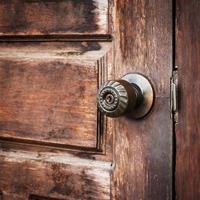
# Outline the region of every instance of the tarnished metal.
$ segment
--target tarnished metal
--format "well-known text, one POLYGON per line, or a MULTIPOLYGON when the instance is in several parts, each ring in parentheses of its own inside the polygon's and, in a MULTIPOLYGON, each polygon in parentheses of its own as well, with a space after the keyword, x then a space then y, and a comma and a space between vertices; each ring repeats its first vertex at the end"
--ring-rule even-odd
POLYGON ((97 100, 98 98, 98 105, 101 112, 110 117, 118 117, 124 115, 126 115, 132 118, 137 119, 144 117, 150 110, 153 104, 154 93, 151 85, 149 81, 143 75, 137 74, 127 74, 119 80, 114 81, 114 80, 107 81, 105 84, 103 84, 99 90, 97 100))
POLYGON ((137 86, 140 90, 141 91, 142 99, 139 104, 135 107, 134 111, 129 114, 129 117, 137 119, 143 118, 145 116, 149 113, 153 105, 154 101, 154 91, 152 86, 149 80, 144 76, 140 74, 135 73, 133 74, 128 74, 123 77, 122 78, 122 79, 127 81, 132 84, 137 86))
POLYGON ((178 121, 178 79, 177 66, 175 71, 174 69, 171 79, 171 96, 170 100, 171 108, 171 118, 173 118, 175 123, 179 122, 178 121))

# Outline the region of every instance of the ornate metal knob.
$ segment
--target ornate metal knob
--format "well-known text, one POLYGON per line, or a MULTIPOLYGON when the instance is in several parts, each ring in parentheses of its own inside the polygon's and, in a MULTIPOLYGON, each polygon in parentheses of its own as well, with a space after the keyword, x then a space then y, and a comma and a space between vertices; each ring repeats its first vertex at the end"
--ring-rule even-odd
POLYGON ((153 90, 151 85, 149 81, 143 76, 139 74, 128 74, 119 80, 110 80, 105 83, 100 87, 97 98, 98 100, 98 105, 101 112, 110 117, 118 117, 126 114, 134 118, 139 118, 143 117, 148 113, 152 106, 153 102, 153 90))

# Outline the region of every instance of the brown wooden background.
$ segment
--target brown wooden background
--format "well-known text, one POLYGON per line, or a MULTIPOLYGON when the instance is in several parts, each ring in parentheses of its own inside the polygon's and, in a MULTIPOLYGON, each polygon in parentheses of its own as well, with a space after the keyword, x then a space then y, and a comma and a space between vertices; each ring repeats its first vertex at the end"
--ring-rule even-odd
POLYGON ((200 1, 196 0, 177 0, 176 3, 176 52, 176 65, 178 66, 179 86, 179 121, 176 127, 176 169, 175 173, 176 183, 176 198, 179 200, 200 200, 200 1))
MULTIPOLYGON (((77 138, 71 135, 71 145, 66 141, 54 139, 47 141, 48 145, 53 142, 62 143, 68 149, 64 152, 57 150, 48 154, 48 150, 40 155, 31 152, 26 153, 14 150, 22 136, 20 134, 16 139, 16 126, 20 131, 26 127, 13 124, 12 130, 8 130, 11 126, 5 121, 0 123, 1 127, 14 135, 14 139, 2 131, 0 144, 1 150, 0 163, 3 170, 0 170, 0 183, 8 198, 13 198, 13 193, 19 193, 16 198, 28 197, 36 192, 42 196, 47 194, 52 187, 60 194, 59 198, 64 198, 68 195, 75 199, 80 198, 92 198, 101 199, 110 197, 110 188, 112 187, 112 197, 121 200, 125 199, 168 200, 172 199, 185 200, 200 200, 200 73, 200 0, 138 0, 80 1, 70 0, 51 3, 48 7, 44 7, 40 0, 36 2, 30 10, 30 5, 24 1, 12 0, 10 8, 5 1, 0 1, 0 11, 2 18, 0 26, 4 28, 0 30, 0 41, 18 41, 22 39, 31 43, 1 43, 0 49, 1 65, 1 93, 0 100, 2 108, 15 111, 9 115, 2 112, 2 118, 13 122, 13 114, 17 113, 18 105, 12 108, 12 99, 3 85, 7 82, 6 73, 13 82, 13 86, 9 84, 13 97, 17 93, 15 89, 16 79, 20 87, 27 85, 26 81, 20 83, 17 74, 22 73, 29 75, 23 60, 29 58, 34 60, 28 67, 34 69, 30 75, 34 81, 35 60, 39 58, 39 53, 45 53, 49 59, 65 59, 66 55, 73 60, 73 66, 81 73, 88 77, 88 85, 95 87, 109 78, 119 78, 129 72, 139 72, 149 77, 155 89, 156 95, 154 107, 149 116, 140 121, 133 121, 124 117, 116 119, 114 123, 110 120, 106 121, 108 128, 106 134, 107 144, 104 136, 96 135, 96 129, 103 129, 103 121, 101 127, 97 126, 98 121, 94 120, 97 115, 95 95, 90 89, 85 90, 87 106, 96 111, 91 114, 86 107, 82 110, 88 115, 87 126, 89 131, 87 136, 81 135, 77 138), (170 86, 169 82, 175 63, 178 67, 179 83, 179 119, 173 132, 170 114, 170 86), (41 43, 37 46, 29 40, 39 41, 48 40, 55 41, 52 43, 41 43), (73 145, 79 148, 77 152, 71 151, 73 145), (64 11, 65 7, 71 8, 67 15, 64 11), (37 13, 49 13, 45 18, 37 13), (101 150, 102 155, 95 155, 97 150, 101 150), (69 20, 58 23, 63 17, 69 20), (22 70, 14 69, 15 64, 22 70), (68 43, 58 43, 58 41, 68 41, 68 43), (94 71, 90 71, 89 66, 94 67, 94 71), (7 100, 8 105, 4 105, 5 99, 7 100), (11 13, 14 6, 16 12, 11 13), (111 44, 111 34, 114 38, 111 44), (57 163, 52 165, 52 159, 57 163), (103 179, 97 179, 103 174, 103 179), (61 182, 56 178, 61 176, 61 182), (69 165, 69 158, 73 161, 69 165), (49 38, 44 38, 47 33, 49 38), (112 161, 113 151, 115 156, 112 161), (80 191, 85 194, 80 196, 80 191), (84 169, 83 175, 80 169, 84 169), (66 187, 70 193, 66 193, 66 187), (61 159, 64 163, 59 163, 61 159), (12 178, 7 180, 7 176, 12 178), (47 179, 51 181, 47 184, 47 179), (109 164, 113 161, 114 165, 109 164), (79 181, 79 185, 75 184, 79 181)), ((26 142, 28 147, 31 138, 24 137, 24 145, 18 145, 25 150, 26 142)), ((64 71, 60 73, 61 77, 66 74, 73 74, 70 70, 63 67, 64 71)), ((80 94, 82 89, 75 83, 70 83, 80 94)), ((22 122, 30 117, 25 111, 22 122)), ((51 93, 61 88, 49 88, 51 93)), ((39 85, 43 85, 44 75, 40 80, 39 85)), ((80 80, 86 79, 79 74, 78 76, 80 80)), ((73 107, 73 102, 68 102, 69 107, 73 107)), ((36 131, 40 130, 40 126, 35 126, 36 131)), ((46 58, 43 64, 49 65, 46 58)), ((52 71, 51 75, 59 82, 52 71)), ((39 150, 39 146, 30 148, 39 150)), ((85 117, 79 116, 81 122, 85 117)), ((76 123, 76 127, 84 127, 76 123)), ((73 128, 69 122, 69 129, 73 128)), ((62 128, 65 123, 58 126, 62 128)), ((21 97, 21 103, 25 100, 21 97)), ((46 116, 41 109, 42 115, 46 116)), ((0 190, 0 200, 2 195, 0 190)), ((32 195, 32 199, 36 198, 32 195)))

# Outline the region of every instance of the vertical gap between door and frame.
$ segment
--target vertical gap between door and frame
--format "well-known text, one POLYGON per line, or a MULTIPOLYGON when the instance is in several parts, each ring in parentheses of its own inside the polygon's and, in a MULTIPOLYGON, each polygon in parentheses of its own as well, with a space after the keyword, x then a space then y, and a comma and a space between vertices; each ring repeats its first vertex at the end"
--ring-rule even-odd
MULTIPOLYGON (((175 200, 176 198, 175 178, 176 166, 176 141, 175 126, 175 122, 174 115, 173 113, 172 122, 173 123, 172 126, 173 135, 172 138, 172 171, 172 199, 175 200)), ((172 0, 172 73, 175 69, 176 71, 176 0, 172 0)))

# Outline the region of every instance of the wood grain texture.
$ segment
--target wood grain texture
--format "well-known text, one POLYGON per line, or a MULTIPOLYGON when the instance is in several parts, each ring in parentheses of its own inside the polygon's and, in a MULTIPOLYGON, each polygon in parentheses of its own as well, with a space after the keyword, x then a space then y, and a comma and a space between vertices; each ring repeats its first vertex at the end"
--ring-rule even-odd
MULTIPOLYGON (((3 199, 28 199, 32 196, 60 199, 102 199, 128 200, 132 199, 157 200, 172 200, 172 125, 170 117, 170 88, 169 84, 172 67, 172 8, 171 1, 154 0, 150 2, 146 0, 134 1, 109 0, 108 18, 111 26, 109 28, 115 38, 112 44, 104 44, 97 42, 81 42, 67 43, 63 42, 7 43, 0 43, 0 58, 2 66, 2 78, 5 79, 6 71, 10 78, 2 82, 1 86, 5 93, 0 99, 8 97, 3 103, 10 106, 15 105, 14 110, 18 108, 14 98, 20 98, 16 88, 20 87, 27 94, 36 95, 25 87, 29 84, 36 87, 37 97, 43 94, 42 87, 47 86, 46 90, 50 90, 50 94, 54 94, 53 105, 48 103, 48 107, 60 105, 66 113, 75 106, 71 101, 77 101, 76 95, 82 94, 80 88, 81 82, 88 81, 84 86, 92 86, 100 84, 108 79, 114 78, 118 79, 127 73, 138 72, 147 76, 153 84, 156 96, 154 106, 150 114, 145 119, 134 121, 125 117, 113 120, 100 118, 101 124, 100 129, 108 128, 105 136, 101 137, 97 136, 97 140, 101 142, 105 150, 100 159, 105 160, 110 159, 111 152, 114 151, 112 163, 98 160, 100 158, 86 150, 84 154, 77 151, 69 150, 64 153, 54 149, 49 148, 44 151, 37 147, 35 149, 31 147, 31 151, 23 152, 15 147, 16 143, 0 141, 0 163, 1 167, 0 176, 0 189, 3 193, 3 199), (62 87, 63 83, 68 87, 65 78, 70 82, 70 89, 75 88, 76 93, 71 92, 68 108, 54 102, 57 97, 63 97, 66 91, 62 87), (5 88, 11 88, 18 96, 9 96, 11 92, 6 92, 5 88), (110 45, 112 45, 112 53, 106 54, 110 45), (34 84, 29 83, 29 76, 34 84), (97 70, 100 78, 97 80, 97 70), (78 77, 79 82, 73 81, 78 77), (56 91, 61 91, 61 94, 56 91)), ((85 90, 90 97, 80 97, 83 101, 88 100, 82 105, 87 107, 86 113, 92 123, 96 120, 88 113, 93 111, 94 101, 96 102, 94 91, 90 88, 85 90)), ((75 123, 76 119, 84 119, 84 115, 73 118, 74 124, 68 123, 72 128, 78 126, 84 129, 84 125, 75 123)), ((23 115, 21 122, 29 120, 29 115, 14 111, 14 115, 23 115)), ((33 121, 38 130, 45 130, 45 124, 37 123, 33 121)), ((73 3, 80 2, 80 5, 97 2, 101 3, 101 1, 73 1, 73 3)), ((66 126, 63 121, 62 112, 57 114, 62 126, 66 126)), ((15 120, 9 115, 4 113, 4 118, 15 120)), ((20 97, 23 104, 29 98, 20 97)), ((53 118, 52 124, 57 125, 57 118, 53 118)), ((71 144, 83 142, 76 140, 71 140, 71 144)), ((83 136, 85 142, 80 145, 87 145, 88 140, 83 136)), ((36 113, 31 105, 30 113, 36 113)), ((13 33, 13 35, 28 34, 24 33, 13 33)), ((40 31, 33 34, 45 34, 40 31)), ((15 130, 10 124, 8 128, 15 130)), ((44 1, 34 1, 38 4, 44 1)), ((36 109, 42 106, 36 104, 36 109)), ((42 117, 46 119, 43 111, 42 117)), ((86 34, 81 31, 80 35, 86 34)), ((52 5, 56 4, 51 0, 52 5)), ((61 136, 60 141, 64 142, 61 136)), ((74 10, 78 10, 77 6, 74 10)), ((36 120, 40 120, 39 116, 36 120)))
POLYGON ((186 0, 177 0, 177 19, 176 42, 176 63, 178 67, 179 87, 179 100, 180 98, 179 107, 179 120, 176 129, 176 194, 178 200, 196 200, 200 199, 200 114, 199 116, 200 101, 200 39, 199 35, 200 31, 200 2, 195 0, 188 1, 186 0))
POLYGON ((103 130, 98 130, 98 126, 101 126, 96 106, 96 94, 99 82, 99 71, 98 60, 101 56, 103 47, 97 43, 75 43, 61 44, 56 43, 47 45, 46 43, 39 45, 25 44, 20 44, 1 45, 0 64, 0 138, 4 138, 30 143, 44 143, 48 145, 60 144, 60 146, 65 145, 84 147, 96 148, 98 141, 103 137, 101 131, 103 130))
POLYGON ((64 154, 65 155, 56 157, 58 154, 50 155, 52 154, 46 154, 19 152, 4 152, 0 151, 0 163, 1 167, 0 174, 0 188, 2 192, 4 200, 27 200, 33 195, 44 197, 44 199, 51 199, 61 200, 65 199, 70 200, 87 199, 106 200, 110 199, 110 163, 97 161, 89 161, 86 159, 71 158, 64 154))
MULTIPOLYGON (((91 71, 95 78, 96 84, 95 82, 96 87, 108 79, 109 70, 112 68, 112 56, 111 43, 103 42, 34 42, 36 43, 30 42, 22 43, 24 42, 6 43, 5 42, 0 44, 0 60, 7 60, 19 63, 36 63, 44 62, 47 63, 65 63, 70 66, 65 69, 65 70, 71 71, 74 78, 78 74, 77 68, 80 72, 85 70, 82 81, 84 82, 87 76, 92 77, 89 73, 91 71)), ((72 135, 76 133, 71 129, 72 138, 66 141, 67 146, 60 143, 53 143, 45 140, 39 142, 35 140, 29 141, 28 139, 24 140, 17 140, 15 136, 13 139, 1 136, 0 143, 0 148, 8 150, 20 149, 30 151, 40 151, 44 152, 52 151, 56 151, 58 154, 63 151, 67 151, 71 154, 83 158, 102 160, 112 160, 112 137, 111 127, 106 126, 108 120, 98 113, 98 117, 93 113, 97 113, 96 100, 96 92, 95 94, 96 88, 91 92, 95 93, 94 95, 87 98, 95 100, 95 106, 93 111, 91 106, 88 108, 94 117, 95 118, 91 118, 93 124, 96 120, 96 125, 93 131, 88 132, 89 136, 85 137, 80 133, 77 133, 81 138, 72 135), (92 141, 87 141, 88 137, 95 139, 96 143, 92 141), (75 146, 78 142, 82 146, 75 146), (89 135, 93 132, 96 135, 89 135)), ((80 128, 88 125, 90 122, 83 119, 83 123, 76 124, 80 128)), ((71 102, 76 95, 82 95, 78 90, 76 94, 71 96, 71 102)), ((80 79, 72 81, 77 85, 81 83, 80 79)), ((68 94, 68 90, 58 90, 65 93, 62 95, 68 94)), ((55 70, 60 70, 65 68, 57 66, 55 70)), ((73 77, 65 74, 67 80, 66 81, 73 77)), ((75 117, 70 120, 74 120, 74 124, 77 119, 75 117)), ((88 110, 86 113, 82 113, 82 116, 87 114, 88 110)), ((81 100, 79 106, 83 105, 81 100)), ((85 107, 90 104, 85 103, 85 107)), ((60 77, 65 76, 62 73, 60 77)), ((92 90, 90 87, 87 91, 92 90)), ((61 137, 59 141, 63 141, 61 137)), ((27 66, 27 73, 29 71, 27 66)), ((59 77, 58 73, 55 75, 59 77)))
POLYGON ((60 1, 52 0, 47 1, 45 0, 13 0, 9 1, 5 0, 0 1, 0 36, 16 35, 50 35, 83 34, 108 34, 108 20, 107 16, 108 8, 108 0, 58 0, 60 1))
POLYGON ((82 41, 84 42, 0 42, 0 58, 16 59, 21 60, 19 59, 32 60, 34 59, 39 60, 50 60, 48 61, 57 60, 65 60, 72 64, 79 64, 81 63, 87 65, 95 65, 97 61, 104 57, 109 51, 111 44, 104 42, 88 42, 82 41))
POLYGON ((172 199, 172 123, 170 116, 169 98, 170 94, 169 82, 172 68, 172 6, 171 1, 145 1, 147 0, 135 1, 130 0, 124 1, 117 0, 113 5, 113 11, 116 17, 114 21, 115 31, 115 55, 114 70, 116 78, 121 77, 126 73, 135 72, 141 73, 148 77, 152 83, 155 91, 155 99, 154 106, 151 112, 146 118, 136 121, 123 117, 115 120, 115 159, 116 167, 114 172, 113 195, 114 199, 125 200, 136 199, 155 200, 168 200, 172 199))

